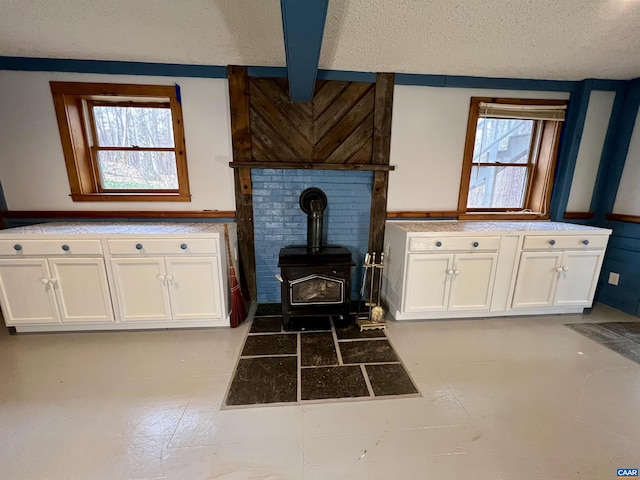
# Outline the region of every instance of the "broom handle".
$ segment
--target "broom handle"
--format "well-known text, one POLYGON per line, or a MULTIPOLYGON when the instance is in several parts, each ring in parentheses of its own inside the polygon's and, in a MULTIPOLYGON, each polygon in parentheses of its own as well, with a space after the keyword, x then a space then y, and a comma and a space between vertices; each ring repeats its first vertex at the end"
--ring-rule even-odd
POLYGON ((231 254, 230 241, 227 224, 225 222, 224 227, 225 240, 228 256, 229 269, 234 269, 231 254))

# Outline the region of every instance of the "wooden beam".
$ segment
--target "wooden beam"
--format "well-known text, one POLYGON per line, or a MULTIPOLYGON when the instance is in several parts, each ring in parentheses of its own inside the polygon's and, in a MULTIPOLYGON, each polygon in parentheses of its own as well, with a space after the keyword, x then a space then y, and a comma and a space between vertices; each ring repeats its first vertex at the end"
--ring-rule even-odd
POLYGON ((229 162, 229 166, 233 168, 250 168, 273 169, 297 169, 320 170, 364 171, 391 171, 395 170, 395 166, 385 165, 358 164, 322 163, 296 162, 234 162, 229 162))
POLYGON ((303 2, 298 0, 281 0, 281 7, 287 69, 289 82, 289 93, 292 101, 301 102, 310 102, 313 96, 329 0, 307 0, 303 2))
MULTIPOLYGON (((254 242, 253 213, 251 179, 251 172, 249 168, 234 169, 234 178, 236 209, 236 221, 238 233, 238 244, 240 256, 241 284, 243 291, 247 292, 250 300, 257 300, 256 273, 254 242)), ((249 84, 247 67, 229 66, 228 73, 230 104, 233 160, 239 162, 251 162, 251 143, 249 113, 249 84)))
MULTIPOLYGON (((394 80, 394 74, 379 73, 376 77, 374 108, 374 121, 372 161, 373 165, 389 165, 390 155, 391 120, 392 112, 394 80)), ((380 255, 384 250, 384 234, 387 215, 387 196, 389 171, 374 170, 371 203, 369 239, 368 251, 380 255)), ((373 292, 369 292, 370 298, 380 298, 379 283, 374 282, 373 292)))
POLYGON ((564 219, 590 219, 594 218, 595 214, 594 212, 565 212, 563 216, 564 219))
POLYGON ((611 213, 612 214, 606 214, 606 220, 625 222, 636 223, 640 223, 640 216, 632 215, 615 214, 611 213))

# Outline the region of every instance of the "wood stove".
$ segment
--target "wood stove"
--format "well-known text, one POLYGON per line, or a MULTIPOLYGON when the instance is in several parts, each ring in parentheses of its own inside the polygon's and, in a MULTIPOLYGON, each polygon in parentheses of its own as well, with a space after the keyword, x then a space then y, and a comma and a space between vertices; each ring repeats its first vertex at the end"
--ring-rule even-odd
POLYGON ((291 317, 300 317, 338 315, 345 319, 349 316, 351 303, 351 270, 354 265, 350 250, 343 246, 326 246, 322 244, 323 214, 327 204, 326 194, 318 188, 310 188, 301 193, 300 200, 300 207, 308 215, 307 246, 288 246, 280 250, 278 266, 281 270, 281 298, 284 330, 289 330, 291 326, 291 317))
POLYGON ((354 265, 351 254, 348 248, 340 246, 324 246, 321 251, 313 253, 309 252, 306 246, 291 246, 280 249, 279 264, 282 279, 281 292, 283 323, 285 330, 290 330, 290 317, 335 315, 347 318, 350 312, 351 278, 351 270, 354 265))

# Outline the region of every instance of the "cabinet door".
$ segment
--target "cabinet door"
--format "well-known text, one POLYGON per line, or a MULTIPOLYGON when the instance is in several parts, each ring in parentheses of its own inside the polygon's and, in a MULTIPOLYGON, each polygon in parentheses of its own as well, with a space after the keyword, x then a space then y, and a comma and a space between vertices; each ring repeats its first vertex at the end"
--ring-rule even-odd
POLYGON ((167 280, 173 317, 175 319, 203 319, 220 318, 222 314, 221 307, 218 257, 182 257, 180 258, 166 258, 167 280))
POLYGON ((549 306, 553 306, 554 295, 559 274, 557 270, 561 265, 563 252, 523 252, 521 255, 512 304, 512 308, 535 308, 549 306))
POLYGON ((591 306, 598 280, 600 270, 604 256, 604 252, 600 251, 566 251, 563 257, 562 264, 563 270, 558 281, 555 298, 554 305, 559 306, 583 306, 587 307, 591 306))
POLYGON ((104 262, 103 258, 50 258, 49 263, 53 278, 53 287, 56 297, 62 322, 109 322, 114 320, 104 262))
POLYGON ((451 288, 448 307, 450 311, 479 310, 490 310, 497 260, 497 253, 469 253, 467 254, 456 254, 453 267, 454 273, 451 279, 451 288))
POLYGON ((166 272, 163 258, 148 258, 112 258, 111 262, 117 296, 116 304, 122 321, 149 321, 170 320, 171 316, 168 292, 166 285, 166 272))
POLYGON ((442 311, 446 310, 450 286, 450 276, 448 272, 453 266, 453 254, 409 254, 405 283, 406 287, 403 312, 421 312, 442 311))
POLYGON ((58 323, 60 320, 53 290, 53 285, 50 281, 51 276, 46 259, 1 259, 0 264, 0 293, 2 297, 3 313, 6 325, 58 323))

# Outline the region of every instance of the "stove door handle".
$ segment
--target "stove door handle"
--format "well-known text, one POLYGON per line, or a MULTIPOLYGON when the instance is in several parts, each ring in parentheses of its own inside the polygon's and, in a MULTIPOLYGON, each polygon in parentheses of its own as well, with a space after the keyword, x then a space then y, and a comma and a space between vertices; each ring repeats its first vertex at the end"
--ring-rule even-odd
POLYGON ((275 277, 278 281, 282 283, 284 282, 282 276, 280 274, 276 274, 275 277))

